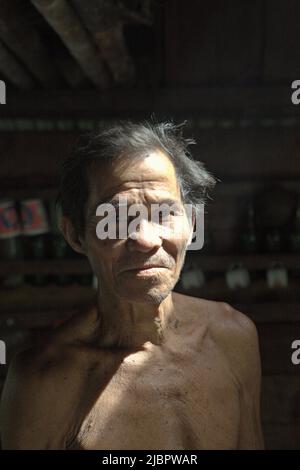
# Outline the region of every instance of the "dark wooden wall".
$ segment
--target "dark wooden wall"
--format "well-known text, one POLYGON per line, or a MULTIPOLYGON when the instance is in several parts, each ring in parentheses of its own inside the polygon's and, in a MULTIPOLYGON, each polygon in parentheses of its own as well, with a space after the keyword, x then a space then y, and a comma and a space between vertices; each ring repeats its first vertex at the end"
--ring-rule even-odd
MULTIPOLYGON (((158 118, 172 117, 177 121, 190 119, 190 127, 186 130, 198 140, 193 154, 206 164, 208 169, 220 179, 208 208, 207 222, 214 236, 215 245, 213 253, 196 255, 209 281, 202 289, 190 292, 192 294, 229 302, 251 317, 257 324, 260 340, 263 370, 262 405, 263 424, 267 448, 300 448, 300 366, 294 366, 290 361, 292 340, 300 338, 300 287, 298 278, 291 277, 288 289, 281 292, 269 292, 263 277, 272 257, 260 253, 247 257, 238 253, 234 240, 239 229, 240 218, 245 208, 244 202, 271 182, 300 194, 300 108, 291 103, 291 81, 300 78, 300 56, 297 52, 299 35, 300 5, 297 0, 256 0, 244 2, 234 0, 210 2, 167 0, 163 6, 157 62, 159 81, 146 90, 111 90, 104 94, 93 90, 60 90, 23 93, 8 89, 8 104, 0 109, 1 143, 0 185, 2 194, 21 199, 27 196, 41 196, 47 201, 55 194, 58 166, 78 136, 81 121, 86 119, 93 128, 99 121, 115 118, 149 118, 153 111, 158 118), (223 274, 234 258, 243 259, 254 272, 259 266, 260 276, 248 289, 236 292, 228 291, 223 274), (60 130, 59 120, 70 126, 68 131, 60 130), (51 130, 38 130, 46 122, 51 130), (32 130, 20 130, 24 124, 32 130)), ((15 292, 9 291, 0 294, 2 323, 11 318, 20 329, 41 328, 62 320, 79 304, 87 301, 94 292, 89 288, 47 286, 39 289, 28 286, 15 292)), ((2 274, 22 269, 26 272, 31 269, 55 272, 59 270, 77 270, 78 274, 88 272, 87 264, 57 263, 52 262, 18 266, 2 264, 2 274)), ((300 256, 283 252, 275 256, 296 272, 300 271, 300 256)))

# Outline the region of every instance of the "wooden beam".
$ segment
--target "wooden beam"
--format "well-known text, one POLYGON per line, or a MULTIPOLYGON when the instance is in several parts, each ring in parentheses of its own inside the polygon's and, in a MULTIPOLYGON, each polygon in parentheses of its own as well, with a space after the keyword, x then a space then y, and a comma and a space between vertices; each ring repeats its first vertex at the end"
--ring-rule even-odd
POLYGON ((80 86, 84 86, 84 82, 87 81, 86 75, 84 73, 82 69, 76 60, 69 53, 66 48, 61 48, 58 52, 53 58, 53 60, 59 71, 65 80, 68 85, 72 88, 79 88, 80 86))
POLYGON ((15 58, 2 42, 0 40, 0 70, 3 75, 12 83, 19 88, 23 90, 31 90, 34 86, 34 82, 22 65, 18 62, 15 58))
POLYGON ((1 0, 0 5, 0 37, 3 41, 13 52, 21 62, 25 64, 35 78, 44 86, 48 88, 54 88, 61 83, 60 77, 52 63, 48 54, 47 50, 42 42, 38 31, 34 28, 30 19, 30 13, 26 4, 19 0, 1 0))
POLYGON ((101 55, 106 62, 116 83, 128 83, 133 81, 135 74, 135 67, 126 45, 123 30, 123 22, 117 5, 109 0, 89 0, 89 2, 84 2, 81 0, 71 0, 87 28, 92 35, 97 46, 100 51, 101 55))
POLYGON ((76 13, 71 6, 66 0, 31 0, 34 5, 60 37, 63 42, 82 69, 87 77, 98 87, 102 89, 106 88, 109 83, 109 78, 101 57, 86 31, 82 25, 80 20, 76 13))

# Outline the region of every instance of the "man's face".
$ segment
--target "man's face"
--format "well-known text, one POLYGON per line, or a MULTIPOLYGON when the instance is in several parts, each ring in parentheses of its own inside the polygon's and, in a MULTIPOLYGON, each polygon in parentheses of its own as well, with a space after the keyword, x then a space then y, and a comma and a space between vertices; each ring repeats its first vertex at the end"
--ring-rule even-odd
MULTIPOLYGON (((131 161, 127 159, 113 163, 111 167, 97 167, 89 173, 90 190, 86 216, 86 226, 84 242, 85 252, 101 286, 112 295, 134 302, 150 302, 158 305, 170 292, 177 282, 184 260, 186 248, 192 230, 185 212, 173 164, 165 154, 158 150, 151 153, 143 159, 131 161), (148 216, 141 218, 141 223, 137 228, 133 237, 129 234, 126 239, 99 239, 96 233, 97 224, 101 221, 102 217, 96 215, 97 207, 104 203, 117 203, 121 199, 126 201, 128 210, 132 204, 142 205, 148 216), (174 209, 166 218, 160 216, 158 224, 153 222, 153 205, 166 204, 174 209), (160 231, 160 224, 165 225, 167 230, 160 231), (171 226, 177 230, 168 230, 171 226)), ((117 206, 115 215, 119 216, 119 211, 117 206)), ((131 221, 129 216, 126 223, 131 221)))

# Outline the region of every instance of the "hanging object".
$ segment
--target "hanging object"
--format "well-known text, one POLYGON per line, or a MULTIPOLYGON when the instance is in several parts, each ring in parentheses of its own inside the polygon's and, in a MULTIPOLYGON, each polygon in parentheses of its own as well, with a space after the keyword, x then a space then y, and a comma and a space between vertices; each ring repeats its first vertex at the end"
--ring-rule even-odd
POLYGON ((241 239, 242 243, 241 249, 243 253, 256 253, 258 249, 258 239, 256 231, 255 222, 255 216, 254 205, 251 199, 248 204, 246 222, 243 227, 243 231, 241 239))
POLYGON ((284 288, 288 287, 288 272, 284 265, 282 263, 274 261, 268 269, 266 274, 268 287, 271 289, 280 288, 284 288))
POLYGON ((294 219, 291 231, 289 235, 289 246, 292 252, 296 253, 300 253, 300 197, 298 197, 294 219))
POLYGON ((190 264, 182 271, 181 278, 181 283, 183 288, 187 290, 195 288, 200 288, 204 285, 205 281, 205 277, 203 272, 201 268, 200 268, 194 264, 190 264))
POLYGON ((236 263, 231 264, 226 272, 225 276, 226 280, 226 283, 229 288, 230 289, 234 290, 240 288, 245 288, 249 286, 250 284, 250 275, 248 269, 240 262, 236 263))

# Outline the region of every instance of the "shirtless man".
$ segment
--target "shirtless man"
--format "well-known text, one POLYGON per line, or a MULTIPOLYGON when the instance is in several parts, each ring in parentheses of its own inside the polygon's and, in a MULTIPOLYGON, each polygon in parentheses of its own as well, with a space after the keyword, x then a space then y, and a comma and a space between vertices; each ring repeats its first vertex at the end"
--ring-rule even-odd
POLYGON ((199 299, 172 292, 180 273, 193 230, 183 209, 183 202, 197 204, 214 184, 213 177, 187 154, 188 141, 181 136, 180 130, 171 124, 142 124, 122 123, 89 138, 81 144, 64 165, 61 182, 60 201, 62 207, 61 230, 74 250, 87 256, 99 284, 95 301, 53 332, 45 344, 19 353, 12 362, 2 397, 1 410, 1 440, 3 449, 148 449, 260 449, 264 446, 260 420, 260 360, 256 328, 249 318, 225 303, 199 299), (99 220, 95 209, 103 202, 115 203, 119 196, 125 196, 130 204, 142 204, 149 208, 151 204, 170 200, 178 208, 169 214, 176 226, 182 226, 180 237, 172 232, 158 232, 150 219, 142 222, 132 238, 99 239, 95 229, 99 220))

